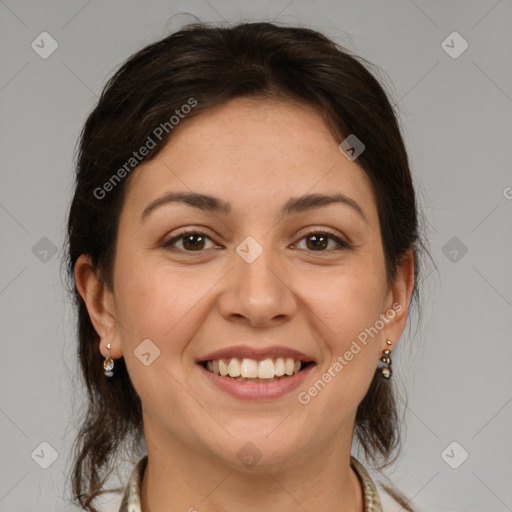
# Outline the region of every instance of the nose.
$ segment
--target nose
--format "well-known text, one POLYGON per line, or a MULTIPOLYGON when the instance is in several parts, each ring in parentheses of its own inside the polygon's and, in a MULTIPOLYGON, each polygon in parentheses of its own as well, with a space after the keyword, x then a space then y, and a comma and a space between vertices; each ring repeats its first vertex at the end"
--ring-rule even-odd
POLYGON ((224 288, 218 299, 219 309, 224 318, 230 321, 261 328, 274 326, 290 320, 297 310, 297 300, 282 263, 280 266, 278 259, 273 256, 271 249, 264 249, 260 256, 254 261, 249 263, 235 253, 233 257, 234 268, 229 273, 224 281, 224 288))

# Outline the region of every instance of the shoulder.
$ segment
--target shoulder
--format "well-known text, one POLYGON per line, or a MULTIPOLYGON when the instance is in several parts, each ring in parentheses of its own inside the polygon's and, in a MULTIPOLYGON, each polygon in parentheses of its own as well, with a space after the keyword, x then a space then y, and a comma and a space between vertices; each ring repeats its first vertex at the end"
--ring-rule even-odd
POLYGON ((402 496, 406 503, 410 504, 410 508, 415 512, 463 512, 450 508, 443 507, 442 509, 436 508, 434 509, 419 505, 414 501, 408 493, 404 493, 399 489, 398 489, 390 482, 386 479, 385 483, 376 478, 376 485, 381 502, 382 512, 404 512, 404 507, 400 502, 398 498, 392 494, 396 493, 398 496, 402 496))
MULTIPOLYGON (((379 481, 376 484, 381 503, 382 512, 404 512, 404 507, 388 492, 387 487, 384 487, 379 481)), ((417 508, 414 508, 414 512, 425 512, 422 510, 417 510, 417 508)))
POLYGON ((141 482, 142 478, 147 462, 147 455, 145 455, 134 466, 123 490, 119 492, 112 492, 105 496, 98 505, 99 512, 141 512, 140 496, 141 482))
POLYGON ((95 504, 99 512, 119 512, 123 498, 123 492, 119 491, 115 492, 114 491, 98 498, 95 504))
POLYGON ((356 472, 361 482, 366 506, 366 511, 377 512, 403 512, 407 511, 416 512, 456 512, 456 511, 444 509, 435 511, 431 509, 427 510, 413 502, 411 497, 401 491, 383 474, 374 470, 368 470, 355 458, 351 456, 351 465, 356 472))

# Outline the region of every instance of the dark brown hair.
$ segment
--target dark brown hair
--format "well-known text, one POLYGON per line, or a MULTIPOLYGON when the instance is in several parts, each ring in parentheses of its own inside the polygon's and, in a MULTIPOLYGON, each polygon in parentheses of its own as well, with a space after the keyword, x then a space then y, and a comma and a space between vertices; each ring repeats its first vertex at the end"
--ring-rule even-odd
MULTIPOLYGON (((98 337, 74 282, 74 267, 79 255, 89 254, 96 272, 111 289, 119 217, 130 176, 126 163, 151 138, 155 144, 145 157, 144 162, 155 156, 172 136, 170 117, 185 105, 195 103, 182 123, 208 109, 237 97, 257 97, 265 99, 290 99, 312 106, 322 117, 338 142, 353 133, 367 146, 357 161, 371 180, 377 203, 388 281, 393 281, 407 251, 413 249, 416 269, 412 303, 418 300, 419 248, 417 205, 406 152, 395 113, 383 88, 361 60, 316 31, 305 28, 284 27, 269 23, 243 23, 228 27, 193 24, 141 50, 129 58, 107 83, 96 106, 86 121, 79 141, 75 192, 69 212, 67 270, 78 315, 78 356, 88 395, 88 404, 75 442, 72 479, 73 500, 86 510, 95 511, 93 500, 105 491, 103 487, 116 464, 116 458, 131 439, 134 452, 139 447, 143 432, 141 402, 130 380, 123 358, 116 361, 115 376, 109 379, 104 377, 98 337), (160 139, 155 136, 155 128, 167 125, 160 139)), ((399 449, 399 418, 391 379, 385 382, 378 371, 357 411, 355 434, 367 458, 384 466, 399 449)))

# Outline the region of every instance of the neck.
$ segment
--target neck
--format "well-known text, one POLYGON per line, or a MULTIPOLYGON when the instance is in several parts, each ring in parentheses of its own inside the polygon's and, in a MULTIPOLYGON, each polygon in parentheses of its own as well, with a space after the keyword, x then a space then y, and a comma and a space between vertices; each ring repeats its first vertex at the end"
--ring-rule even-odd
POLYGON ((148 454, 148 463, 142 480, 141 493, 142 512, 212 512, 236 510, 247 512, 295 512, 302 509, 311 512, 330 511, 363 512, 362 490, 357 476, 350 466, 350 456, 351 438, 344 442, 334 441, 323 450, 308 454, 299 454, 292 459, 263 466, 259 464, 246 470, 241 470, 214 457, 205 456, 204 452, 171 441, 163 448, 160 435, 157 443, 153 442, 151 432, 146 432, 146 442, 148 454))

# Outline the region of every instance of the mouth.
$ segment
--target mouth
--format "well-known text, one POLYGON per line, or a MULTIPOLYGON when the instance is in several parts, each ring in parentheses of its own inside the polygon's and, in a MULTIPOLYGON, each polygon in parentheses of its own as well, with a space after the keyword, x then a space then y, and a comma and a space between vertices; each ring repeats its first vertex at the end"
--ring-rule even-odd
POLYGON ((228 347, 206 354, 195 361, 200 369, 203 376, 217 389, 240 400, 265 401, 280 399, 290 394, 305 382, 309 374, 317 363, 312 357, 289 347, 272 345, 261 346, 263 340, 258 340, 260 347, 245 345, 228 347))
POLYGON ((298 359, 291 357, 277 357, 261 359, 244 358, 236 357, 211 359, 198 362, 205 370, 222 377, 226 377, 240 382, 253 383, 270 383, 289 378, 315 365, 315 361, 310 361, 298 359))

